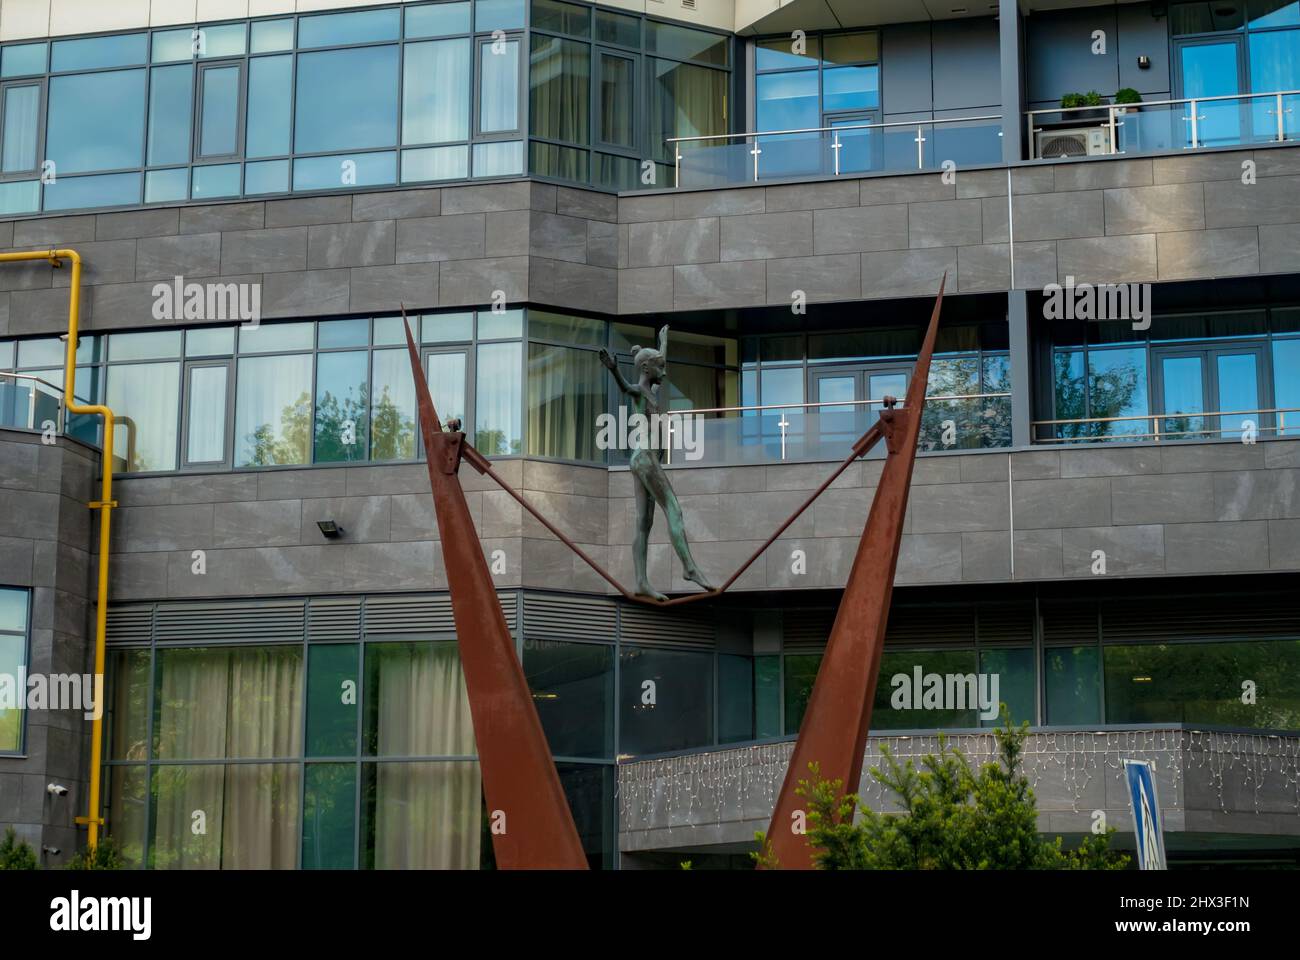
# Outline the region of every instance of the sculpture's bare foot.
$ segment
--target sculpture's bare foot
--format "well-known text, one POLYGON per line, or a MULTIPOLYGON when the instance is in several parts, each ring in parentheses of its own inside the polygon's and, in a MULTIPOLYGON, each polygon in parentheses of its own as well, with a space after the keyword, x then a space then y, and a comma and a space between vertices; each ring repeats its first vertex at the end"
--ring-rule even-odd
POLYGON ((667 602, 668 598, 667 596, 653 589, 648 583, 643 582, 638 585, 636 593, 637 596, 648 598, 660 602, 667 602))
POLYGON ((715 589, 699 570, 696 568, 685 572, 684 579, 697 583, 700 586, 707 592, 714 592, 715 589))

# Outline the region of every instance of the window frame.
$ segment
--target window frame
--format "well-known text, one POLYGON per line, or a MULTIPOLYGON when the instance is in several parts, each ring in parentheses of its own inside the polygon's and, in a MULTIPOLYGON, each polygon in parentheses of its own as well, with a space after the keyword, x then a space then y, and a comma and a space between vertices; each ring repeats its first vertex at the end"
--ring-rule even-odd
POLYGON ((220 470, 224 471, 230 468, 232 459, 235 382, 234 370, 235 360, 234 356, 193 359, 183 359, 181 394, 182 411, 177 472, 190 472, 220 470), (200 368, 223 368, 226 372, 226 383, 222 446, 222 460, 202 461, 190 461, 189 456, 189 442, 193 408, 191 372, 200 368))
POLYGON ((41 175, 45 158, 46 117, 48 108, 47 95, 48 76, 7 79, 0 82, 0 139, 3 138, 4 125, 7 119, 7 99, 9 90, 16 87, 32 86, 38 88, 38 112, 35 135, 34 167, 19 171, 4 171, 0 168, 0 181, 15 181, 30 180, 41 175))
POLYGON ((242 196, 242 162, 245 158, 248 84, 247 58, 241 59, 222 59, 198 61, 195 65, 193 88, 194 100, 191 117, 191 166, 215 165, 233 162, 241 162, 240 180, 242 196), (204 92, 207 72, 234 67, 237 71, 235 113, 235 147, 233 152, 206 154, 202 152, 202 144, 204 117, 204 92))
MULTIPOLYGON (((25 628, 22 632, 0 629, 0 638, 21 638, 22 648, 21 665, 24 670, 30 667, 34 592, 31 586, 0 584, 5 589, 23 591, 26 597, 25 628)), ((27 720, 26 697, 27 691, 25 687, 17 692, 23 705, 17 708, 19 713, 17 745, 11 750, 0 747, 0 758, 20 759, 26 756, 26 746, 27 720)))

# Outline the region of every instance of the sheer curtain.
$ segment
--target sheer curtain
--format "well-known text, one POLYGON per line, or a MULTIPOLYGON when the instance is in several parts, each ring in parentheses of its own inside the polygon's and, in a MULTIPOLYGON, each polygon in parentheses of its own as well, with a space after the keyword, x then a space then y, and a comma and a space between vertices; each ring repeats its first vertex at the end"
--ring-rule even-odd
POLYGON ((404 65, 402 140, 404 144, 445 142, 468 139, 468 125, 470 102, 470 39, 451 39, 406 45, 404 65))
POLYGON ((37 85, 11 87, 5 91, 4 108, 2 167, 4 173, 32 170, 36 167, 39 120, 40 89, 37 85))
MULTIPOLYGON (((532 35, 530 81, 530 125, 533 136, 586 145, 589 141, 590 84, 590 57, 588 45, 540 35, 532 35)), ((539 173, 572 179, 585 178, 585 154, 580 151, 557 150, 546 152, 551 159, 539 173)))
MULTIPOLYGON (((447 762, 375 763, 374 868, 399 868, 474 869, 479 863, 481 784, 478 762, 468 760, 447 762)), ((458 652, 454 642, 375 645, 367 655, 379 657, 378 670, 376 752, 381 756, 474 756, 475 746, 472 723, 458 652)))
POLYGON ((480 68, 480 133, 514 132, 519 126, 519 40, 510 40, 502 43, 500 53, 494 52, 495 42, 481 42, 479 46, 480 68))
POLYGON ((658 159, 669 162, 674 154, 665 138, 715 135, 726 133, 726 85, 728 74, 704 67, 649 58, 650 69, 653 79, 650 100, 650 129, 656 141, 651 146, 658 159))
POLYGON ((527 442, 529 454, 592 461, 600 460, 604 455, 596 449, 597 417, 606 411, 605 374, 596 353, 530 343, 528 373, 527 442))

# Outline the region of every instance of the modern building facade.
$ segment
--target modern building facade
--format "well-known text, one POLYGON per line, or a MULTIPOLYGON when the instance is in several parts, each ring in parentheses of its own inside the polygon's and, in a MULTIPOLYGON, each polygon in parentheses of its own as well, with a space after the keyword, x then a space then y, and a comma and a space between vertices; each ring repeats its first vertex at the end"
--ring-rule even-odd
MULTIPOLYGON (((813 491, 908 379, 941 276, 948 284, 868 750, 921 755, 947 730, 974 756, 988 755, 992 722, 975 705, 899 708, 891 678, 923 674, 993 676, 1013 718, 1033 725, 1028 760, 1044 830, 1069 837, 1129 821, 1120 760, 1155 761, 1172 864, 1296 863, 1300 825, 1300 4, 1279 0, 1097 4, 812 0, 447 0, 417 3, 1 0, 0 243, 6 251, 72 248, 84 259, 76 396, 116 412, 103 779, 105 830, 145 868, 491 867, 476 755, 415 409, 401 311, 410 317, 434 400, 505 477, 623 583, 631 583, 635 511, 626 447, 600 434, 622 402, 598 354, 607 348, 623 365, 666 324, 675 437, 668 464, 697 562, 722 581, 813 491)), ((853 465, 721 599, 670 611, 629 604, 490 481, 461 472, 500 598, 592 866, 741 865, 768 819, 881 469, 879 454, 853 465)), ((101 424, 62 408, 68 269, 0 262, 0 675, 88 674, 92 668, 101 424)), ((0 817, 57 865, 84 841, 92 727, 80 709, 22 709, 0 702, 0 817)), ((659 517, 649 539, 650 578, 661 591, 691 591, 659 517)))

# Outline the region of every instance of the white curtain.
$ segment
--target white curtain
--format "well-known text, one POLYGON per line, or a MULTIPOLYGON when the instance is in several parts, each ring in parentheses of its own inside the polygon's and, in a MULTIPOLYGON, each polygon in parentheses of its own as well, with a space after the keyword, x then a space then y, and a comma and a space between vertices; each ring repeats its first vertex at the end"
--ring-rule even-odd
MULTIPOLYGON (((469 139, 468 125, 470 101, 470 39, 450 39, 407 45, 405 50, 403 91, 402 144, 437 143, 469 139)), ((484 55, 492 57, 490 45, 484 55)))
POLYGON ((5 92, 2 167, 5 173, 33 170, 36 166, 37 148, 37 134, 39 123, 40 87, 35 85, 11 87, 5 92))

